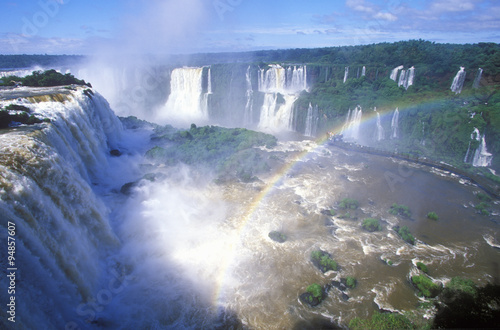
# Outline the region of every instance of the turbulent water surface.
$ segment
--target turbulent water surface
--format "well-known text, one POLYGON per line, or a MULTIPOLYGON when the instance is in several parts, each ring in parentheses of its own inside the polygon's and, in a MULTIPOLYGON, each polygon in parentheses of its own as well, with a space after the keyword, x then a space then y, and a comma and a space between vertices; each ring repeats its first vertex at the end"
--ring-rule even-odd
POLYGON ((15 100, 52 119, 52 124, 6 130, 1 133, 0 177, 2 224, 12 220, 17 225, 20 276, 18 313, 19 323, 27 327, 60 328, 66 326, 81 328, 208 328, 244 325, 253 329, 280 329, 309 324, 317 318, 345 326, 352 317, 367 317, 379 308, 400 312, 416 309, 421 301, 408 279, 417 272, 416 263, 420 261, 428 265, 430 277, 443 284, 453 276, 464 276, 482 284, 497 280, 499 255, 498 204, 492 204, 493 215, 485 216, 476 213, 480 188, 450 173, 395 159, 343 150, 311 141, 283 141, 265 154, 279 165, 252 183, 230 182, 216 185, 212 172, 183 166, 154 168, 142 156, 149 147, 149 130, 124 129, 100 96, 89 97, 79 88, 57 101, 49 98, 15 100), (346 291, 347 297, 334 287, 318 307, 305 306, 298 298, 312 282, 323 285, 353 275, 358 281, 358 287, 346 291), (329 252, 340 267, 339 271, 323 273, 312 264, 309 254, 317 249, 329 252), (417 239, 415 245, 406 244, 391 228, 406 225, 417 239), (398 217, 387 212, 393 203, 408 205, 412 213, 411 219, 398 217), (382 230, 371 234, 361 228, 362 220, 369 217, 381 220, 382 230), (156 171, 155 180, 140 180, 127 196, 120 192, 121 186, 156 171), (361 204, 358 210, 340 210, 337 204, 344 198, 354 198, 361 204), (288 237, 284 243, 274 242, 267 234, 276 229, 288 237), (108 151, 115 148, 122 150, 122 156, 113 158, 108 151), (440 220, 429 220, 426 215, 433 210, 440 220), (335 208, 336 216, 326 214, 335 208))

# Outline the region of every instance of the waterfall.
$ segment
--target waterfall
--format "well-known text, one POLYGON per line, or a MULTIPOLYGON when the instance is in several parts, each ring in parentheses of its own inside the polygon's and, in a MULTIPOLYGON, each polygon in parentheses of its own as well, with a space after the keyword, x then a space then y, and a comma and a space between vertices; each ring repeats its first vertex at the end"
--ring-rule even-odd
POLYGON ((415 74, 415 69, 413 65, 409 70, 408 69, 406 81, 405 88, 408 89, 408 87, 413 85, 415 74))
POLYGON ((244 116, 244 125, 252 125, 253 123, 253 104, 254 100, 253 95, 254 94, 251 79, 251 68, 249 65, 246 72, 246 102, 244 116))
POLYGON ((460 67, 460 69, 455 76, 452 83, 451 88, 450 86, 451 91, 456 93, 457 94, 461 93, 466 76, 465 68, 464 67, 460 67))
POLYGON ((307 70, 306 66, 290 66, 286 69, 281 66, 276 64, 271 64, 268 69, 259 69, 258 91, 265 93, 263 106, 260 113, 259 128, 266 131, 287 130, 292 129, 292 113, 293 105, 302 91, 307 89, 307 70))
POLYGON ((345 83, 347 80, 349 73, 349 67, 345 67, 345 70, 343 82, 345 83))
POLYGON ((366 74, 366 68, 367 67, 363 66, 361 76, 365 76, 366 74))
POLYGON ((405 80, 406 76, 406 70, 402 69, 400 74, 398 83, 398 87, 401 86, 405 87, 406 79, 405 80))
POLYGON ((399 70, 403 69, 405 67, 402 65, 400 66, 399 66, 395 68, 391 71, 390 79, 394 81, 398 80, 397 79, 398 74, 399 70))
POLYGON ((479 68, 476 75, 475 79, 473 83, 473 88, 477 89, 478 87, 479 89, 481 79, 482 77, 483 69, 481 68, 479 68))
MULTIPOLYGON (((164 113, 160 115, 163 121, 168 120, 179 121, 189 125, 189 122, 200 120, 204 121, 208 119, 208 111, 207 106, 209 93, 203 93, 203 67, 197 68, 184 67, 172 70, 170 86, 171 92, 165 106, 164 113)), ((209 86, 211 91, 211 82, 209 86)), ((210 73, 210 68, 208 72, 210 73)))
POLYGON ((318 115, 318 108, 317 104, 314 108, 310 102, 309 105, 306 120, 304 135, 312 137, 316 136, 317 125, 319 120, 318 115))
POLYGON ((393 139, 397 139, 399 136, 399 112, 398 108, 396 108, 393 115, 391 123, 391 138, 393 139))
POLYGON ((355 141, 359 140, 359 133, 362 116, 362 110, 360 106, 358 106, 352 111, 349 109, 347 116, 346 121, 342 129, 342 133, 346 141, 355 141))
POLYGON ((376 112, 377 116, 376 127, 377 125, 376 133, 376 137, 377 141, 380 141, 384 139, 385 132, 381 124, 381 120, 380 113, 376 111, 376 109, 373 110, 376 112))
POLYGON ((474 156, 472 164, 474 167, 487 167, 491 165, 493 155, 487 151, 486 143, 485 140, 485 136, 483 135, 482 139, 481 137, 481 142, 479 146, 476 150, 474 154, 474 156))
POLYGON ((474 128, 473 132, 471 134, 471 140, 469 143, 468 149, 464 158, 464 163, 471 163, 475 167, 487 167, 491 165, 493 155, 487 151, 487 148, 485 139, 485 135, 481 135, 478 129, 474 128), (471 148, 471 142, 475 141, 480 143, 476 149, 472 155, 470 148, 471 148))
MULTIPOLYGON (((105 185, 118 176, 108 169, 110 160, 109 149, 119 147, 119 140, 123 137, 121 124, 104 99, 96 92, 91 98, 84 93, 85 88, 76 87, 74 91, 63 91, 59 94, 29 97, 0 102, 0 107, 13 103, 29 107, 32 113, 51 118, 51 124, 2 132, 0 163, 0 224, 6 229, 8 222, 15 224, 16 259, 15 264, 19 269, 16 282, 16 325, 20 328, 64 328, 73 317, 78 317, 75 311, 81 302, 93 299, 101 288, 101 280, 118 269, 112 266, 107 270, 101 265, 110 251, 119 244, 108 220, 109 209, 97 196, 94 190, 109 189, 105 185)), ((6 276, 0 282, 6 288, 6 276)))
POLYGON ((208 71, 208 75, 207 90, 207 94, 213 94, 212 91, 212 84, 211 73, 211 69, 209 66, 208 71))

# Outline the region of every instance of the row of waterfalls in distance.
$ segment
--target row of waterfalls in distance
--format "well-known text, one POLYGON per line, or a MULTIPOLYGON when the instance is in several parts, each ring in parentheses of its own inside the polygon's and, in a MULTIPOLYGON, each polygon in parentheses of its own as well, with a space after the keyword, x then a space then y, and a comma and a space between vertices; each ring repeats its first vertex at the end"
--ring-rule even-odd
MULTIPOLYGON (((248 65, 245 74, 245 90, 244 111, 239 117, 240 121, 239 125, 271 133, 286 131, 297 131, 294 106, 301 93, 308 90, 307 65, 297 65, 285 67, 277 64, 272 64, 267 67, 254 69, 248 65)), ((174 69, 171 74, 170 87, 170 94, 162 112, 162 119, 167 122, 178 120, 184 120, 186 124, 193 122, 213 122, 210 107, 216 105, 211 99, 214 93, 213 86, 217 86, 217 82, 212 81, 212 67, 184 67, 174 69)), ((395 109, 389 120, 384 123, 382 117, 389 118, 387 114, 382 115, 374 108, 376 120, 363 120, 363 113, 361 105, 352 110, 348 110, 341 132, 345 141, 362 144, 370 144, 388 139, 396 139, 400 138, 399 125, 399 109, 395 109)), ((469 150, 464 161, 475 166, 490 166, 492 156, 487 151, 485 137, 478 134, 473 138, 481 141, 476 150, 469 150)), ((309 103, 303 126, 299 133, 309 137, 317 137, 320 110, 317 105, 309 103)), ((415 72, 415 67, 406 68, 399 66, 390 71, 390 79, 407 89, 414 84, 415 72)), ((462 66, 454 79, 451 88, 453 92, 459 93, 463 87, 465 79, 465 71, 462 66)), ((479 69, 473 86, 478 87, 483 69, 479 69)), ((345 67, 344 82, 349 78, 349 67, 345 67)), ((364 66, 357 74, 363 76, 367 73, 364 66)), ((425 138, 421 143, 425 145, 425 138)))
MULTIPOLYGON (((285 131, 297 132, 309 137, 317 137, 325 132, 319 130, 321 109, 312 102, 304 108, 296 105, 301 93, 308 91, 315 82, 306 65, 287 65, 271 64, 262 68, 254 65, 240 66, 245 69, 222 69, 214 66, 173 68, 168 73, 162 82, 151 70, 143 81, 134 81, 135 77, 121 73, 111 80, 107 79, 103 92, 114 107, 113 96, 106 88, 116 80, 123 84, 128 83, 136 86, 129 91, 132 96, 128 99, 120 97, 121 105, 127 104, 129 115, 131 111, 129 104, 148 102, 147 91, 156 87, 167 96, 148 109, 154 115, 144 118, 162 124, 167 123, 180 127, 187 127, 194 122, 200 125, 211 124, 233 127, 244 127, 274 134, 285 131)), ((365 115, 367 119, 363 120, 363 113, 360 106, 355 109, 347 111, 342 131, 345 140, 361 144, 371 144, 387 139, 396 139, 400 136, 399 127, 399 110, 395 109, 392 116, 386 112, 379 112, 374 108, 375 114, 365 115)), ((473 140, 481 142, 477 150, 468 150, 465 161, 476 166, 488 166, 491 162, 484 135, 476 134, 473 140)), ((400 65, 391 70, 389 78, 406 89, 415 84, 415 66, 406 68, 400 65)), ((462 91, 466 75, 465 67, 460 67, 452 82, 451 91, 458 94, 462 91)), ((364 77, 367 73, 366 66, 361 66, 355 71, 345 66, 343 80, 345 84, 348 79, 364 77)), ((94 82, 99 80, 88 74, 87 69, 65 70, 74 72, 78 77, 94 82)), ((479 88, 482 77, 483 70, 478 68, 472 87, 479 88)), ((0 77, 11 74, 22 76, 29 74, 32 70, 21 70, 16 72, 0 73, 0 77)), ((328 81, 332 74, 327 67, 324 80, 328 81)), ((108 71, 106 77, 110 76, 108 71)))

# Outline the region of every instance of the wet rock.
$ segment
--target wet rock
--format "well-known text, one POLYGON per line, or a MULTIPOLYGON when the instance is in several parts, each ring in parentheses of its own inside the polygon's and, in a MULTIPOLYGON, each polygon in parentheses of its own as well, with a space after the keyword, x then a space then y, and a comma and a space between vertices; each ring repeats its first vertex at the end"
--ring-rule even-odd
POLYGON ((270 239, 279 243, 283 243, 287 240, 287 236, 280 232, 276 231, 271 231, 268 235, 270 239))
POLYGON ((348 301, 350 298, 348 295, 343 292, 340 294, 341 299, 345 301, 348 301))
POLYGON ((122 152, 121 151, 117 149, 114 149, 110 151, 110 155, 116 157, 118 157, 122 155, 122 152))
POLYGON ((135 181, 133 182, 129 182, 125 184, 121 187, 120 192, 125 195, 130 196, 132 194, 132 190, 137 184, 137 182, 135 181))

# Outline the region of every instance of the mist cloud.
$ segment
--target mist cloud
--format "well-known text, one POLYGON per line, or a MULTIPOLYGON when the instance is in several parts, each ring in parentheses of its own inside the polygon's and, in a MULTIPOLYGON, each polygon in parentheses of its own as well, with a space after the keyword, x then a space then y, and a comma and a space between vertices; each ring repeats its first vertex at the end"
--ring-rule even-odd
POLYGON ((128 3, 127 13, 122 18, 122 23, 121 35, 117 37, 121 42, 117 45, 120 52, 124 51, 132 54, 185 52, 196 48, 196 41, 199 35, 199 32, 207 21, 209 16, 209 12, 206 2, 199 0, 187 0, 181 1, 171 0, 167 1, 155 0, 145 2, 137 0, 133 0, 128 3))

